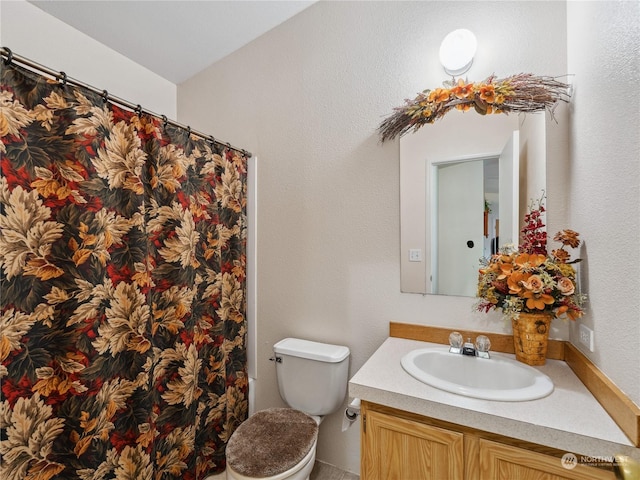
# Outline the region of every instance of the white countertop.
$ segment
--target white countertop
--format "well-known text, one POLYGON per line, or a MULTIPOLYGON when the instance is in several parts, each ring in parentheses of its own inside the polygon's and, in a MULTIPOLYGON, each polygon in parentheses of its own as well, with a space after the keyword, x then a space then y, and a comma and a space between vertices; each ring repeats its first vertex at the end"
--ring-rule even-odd
MULTIPOLYGON (((391 337, 387 339, 354 376, 349 383, 349 396, 429 417, 555 448, 580 455, 596 457, 624 454, 640 461, 640 449, 636 448, 564 361, 548 360, 544 366, 535 367, 550 377, 554 384, 554 391, 547 397, 533 401, 515 402, 490 401, 464 397, 429 386, 415 379, 403 370, 400 361, 405 354, 414 349, 439 345, 426 342, 391 337)), ((492 355, 516 358, 512 354, 492 353, 492 355)))

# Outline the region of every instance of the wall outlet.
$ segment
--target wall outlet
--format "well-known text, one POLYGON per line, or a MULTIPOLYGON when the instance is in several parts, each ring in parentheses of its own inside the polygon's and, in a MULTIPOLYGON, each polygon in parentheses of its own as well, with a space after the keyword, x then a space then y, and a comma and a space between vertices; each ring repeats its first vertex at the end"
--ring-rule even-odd
POLYGON ((579 326, 579 339, 580 343, 587 347, 592 353, 594 350, 594 331, 585 325, 581 324, 579 326))

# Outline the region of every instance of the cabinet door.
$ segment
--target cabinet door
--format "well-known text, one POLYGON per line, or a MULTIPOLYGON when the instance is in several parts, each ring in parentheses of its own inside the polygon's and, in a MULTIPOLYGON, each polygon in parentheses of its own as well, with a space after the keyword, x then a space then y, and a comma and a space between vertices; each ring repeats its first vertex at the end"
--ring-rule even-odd
POLYGON ((374 411, 367 410, 362 434, 361 479, 367 480, 463 480, 463 437, 461 433, 454 432, 374 411))
POLYGON ((614 480, 616 475, 611 471, 583 465, 578 465, 571 469, 566 468, 562 466, 561 459, 535 452, 486 440, 480 440, 480 480, 614 480))

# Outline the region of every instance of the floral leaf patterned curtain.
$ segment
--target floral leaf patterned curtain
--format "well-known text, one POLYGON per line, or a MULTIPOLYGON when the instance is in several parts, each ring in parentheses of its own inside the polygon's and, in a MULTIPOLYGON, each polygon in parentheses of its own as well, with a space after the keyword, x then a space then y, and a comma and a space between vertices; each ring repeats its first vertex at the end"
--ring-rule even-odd
POLYGON ((61 84, 16 65, 2 65, 0 92, 0 356, 0 479, 200 479, 223 470, 226 441, 247 415, 246 332, 246 158, 235 151, 215 145, 150 116, 120 109, 89 90, 61 84))

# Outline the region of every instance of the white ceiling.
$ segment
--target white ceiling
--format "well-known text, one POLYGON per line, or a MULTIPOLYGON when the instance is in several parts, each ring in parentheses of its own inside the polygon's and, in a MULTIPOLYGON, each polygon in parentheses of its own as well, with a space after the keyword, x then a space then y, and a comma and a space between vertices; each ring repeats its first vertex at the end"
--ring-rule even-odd
POLYGON ((175 84, 179 84, 313 4, 317 0, 264 0, 260 1, 240 0, 122 0, 115 1, 97 0, 88 1, 66 0, 28 0, 32 4, 175 84))

